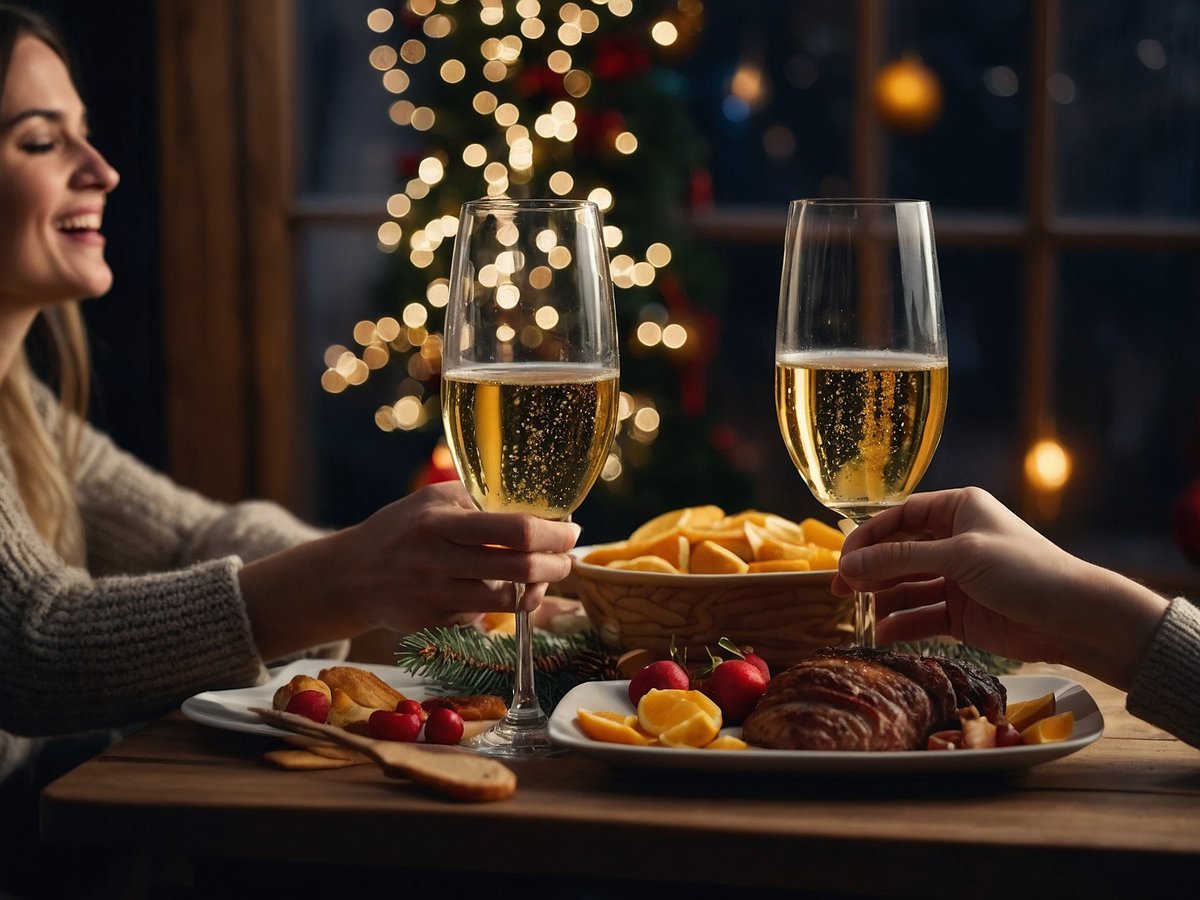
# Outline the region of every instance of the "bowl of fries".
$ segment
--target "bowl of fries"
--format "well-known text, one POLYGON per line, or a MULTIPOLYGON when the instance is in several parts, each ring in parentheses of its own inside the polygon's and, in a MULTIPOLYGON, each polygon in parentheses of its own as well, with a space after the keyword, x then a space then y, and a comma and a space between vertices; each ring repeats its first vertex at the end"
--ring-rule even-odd
POLYGON ((787 667, 818 647, 851 643, 853 636, 853 602, 833 595, 830 588, 844 536, 835 528, 812 518, 798 522, 752 509, 730 515, 716 505, 688 507, 660 514, 635 530, 627 540, 575 549, 573 568, 575 591, 602 643, 613 652, 644 650, 666 659, 673 643, 692 660, 706 660, 705 647, 715 648, 722 636, 762 656, 773 669, 787 667))

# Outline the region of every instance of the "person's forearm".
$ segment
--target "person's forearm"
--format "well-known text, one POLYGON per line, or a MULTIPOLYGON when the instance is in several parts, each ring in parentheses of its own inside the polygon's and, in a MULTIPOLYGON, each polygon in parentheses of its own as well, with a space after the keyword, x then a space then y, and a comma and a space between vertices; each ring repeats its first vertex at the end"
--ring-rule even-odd
POLYGON ((367 623, 361 622, 350 612, 352 604, 340 602, 355 586, 339 583, 340 574, 354 571, 340 548, 343 534, 336 533, 271 555, 244 565, 239 573, 240 586, 259 652, 264 659, 273 659, 320 644, 353 637, 365 630, 367 623))

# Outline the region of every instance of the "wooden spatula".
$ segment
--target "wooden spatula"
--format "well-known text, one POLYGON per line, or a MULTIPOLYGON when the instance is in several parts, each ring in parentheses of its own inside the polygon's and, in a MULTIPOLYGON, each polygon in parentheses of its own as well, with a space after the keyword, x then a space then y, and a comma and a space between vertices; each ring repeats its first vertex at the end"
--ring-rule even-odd
POLYGON ((389 777, 407 778, 431 789, 459 800, 477 802, 500 800, 512 796, 516 787, 516 776, 509 768, 497 761, 455 747, 376 740, 350 733, 340 728, 320 723, 296 714, 274 709, 250 707, 250 711, 257 714, 268 723, 289 731, 320 738, 360 751, 371 759, 389 777))

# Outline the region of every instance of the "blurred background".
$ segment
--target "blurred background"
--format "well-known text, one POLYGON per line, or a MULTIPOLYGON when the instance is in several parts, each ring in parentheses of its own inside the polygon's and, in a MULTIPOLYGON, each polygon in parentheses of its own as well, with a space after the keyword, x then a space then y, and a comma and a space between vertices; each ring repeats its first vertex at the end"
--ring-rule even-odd
POLYGON ((1075 552, 1173 589, 1194 587, 1200 553, 1200 21, 1200 0, 482 0, 255 0, 129 0, 114 4, 37 2, 73 40, 97 143, 124 176, 105 217, 117 287, 86 309, 97 340, 98 421, 134 452, 200 489, 227 498, 265 494, 326 525, 350 524, 418 484, 448 476, 437 407, 440 327, 454 216, 461 201, 486 194, 591 196, 604 207, 622 331, 624 421, 602 480, 577 514, 589 543, 619 538, 665 508, 704 503, 831 519, 811 498, 780 442, 772 401, 773 343, 786 203, 811 196, 901 196, 932 201, 949 337, 951 382, 946 429, 923 488, 981 484, 1075 552))

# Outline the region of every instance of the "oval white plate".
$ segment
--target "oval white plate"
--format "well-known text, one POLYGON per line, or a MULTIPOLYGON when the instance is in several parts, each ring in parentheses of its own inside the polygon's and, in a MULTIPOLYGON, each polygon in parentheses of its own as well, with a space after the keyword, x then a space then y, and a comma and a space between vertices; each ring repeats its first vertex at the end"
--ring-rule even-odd
MULTIPOLYGON (((557 745, 618 765, 716 771, 781 772, 835 774, 948 773, 952 772, 995 773, 1020 770, 1071 754, 1098 739, 1103 734, 1103 718, 1093 698, 1080 684, 1057 676, 1022 675, 1001 677, 1010 703, 1054 692, 1058 712, 1072 711, 1076 719, 1073 737, 1061 742, 1004 748, 948 751, 854 752, 784 751, 753 748, 743 751, 727 751, 628 746, 594 741, 584 735, 576 721, 577 708, 633 713, 628 697, 628 681, 589 682, 572 689, 557 706, 550 719, 550 736, 557 745)), ((722 734, 740 735, 740 727, 723 728, 722 734)))
MULTIPOLYGON (((272 678, 264 684, 245 688, 202 692, 184 701, 180 709, 186 717, 200 724, 231 730, 273 736, 285 735, 289 733, 265 723, 254 713, 249 712, 249 707, 271 707, 275 690, 298 674, 316 676, 323 668, 343 664, 333 660, 305 659, 296 661, 272 671, 272 678)), ((353 663, 355 667, 371 672, 411 699, 424 700, 431 694, 426 687, 428 682, 413 676, 395 666, 353 663)))

